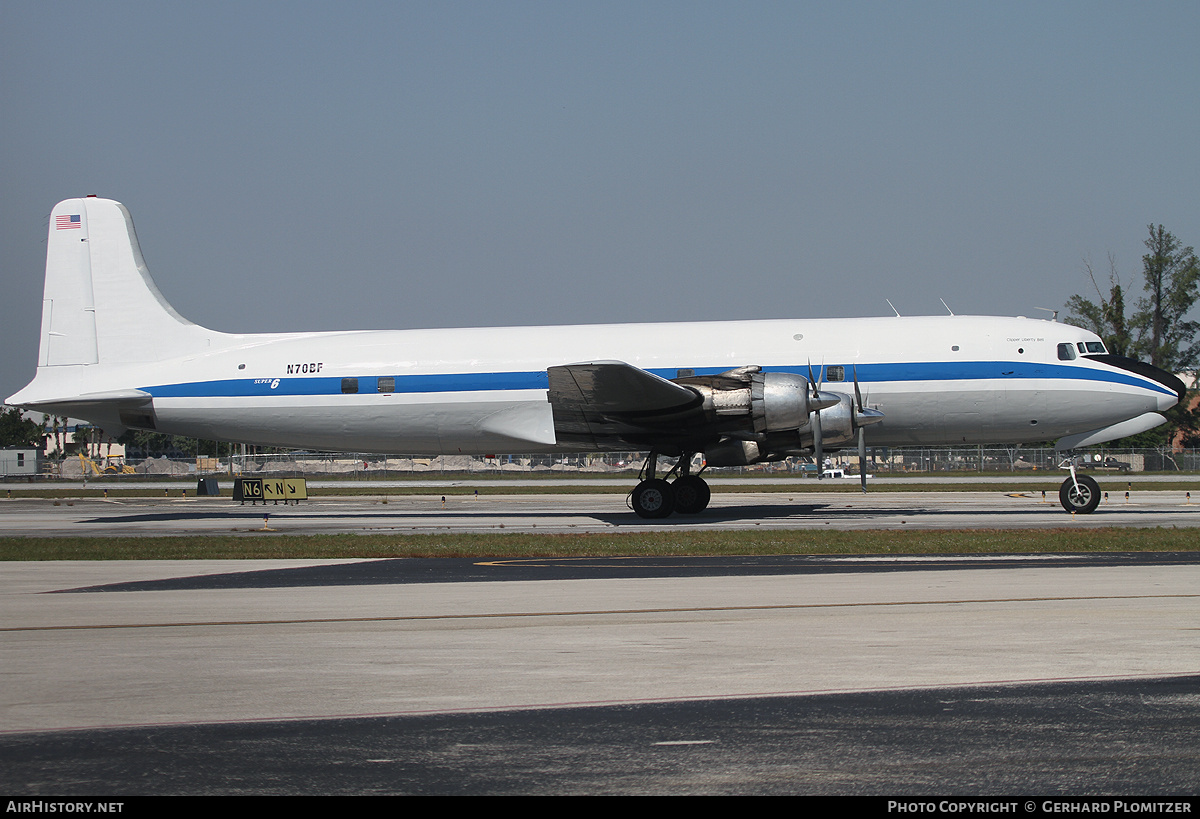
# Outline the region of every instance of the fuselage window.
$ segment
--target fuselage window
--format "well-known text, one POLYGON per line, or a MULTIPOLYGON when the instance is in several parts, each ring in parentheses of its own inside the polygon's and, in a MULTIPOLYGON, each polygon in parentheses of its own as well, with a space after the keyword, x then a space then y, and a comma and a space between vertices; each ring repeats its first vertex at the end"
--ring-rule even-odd
POLYGON ((1071 343, 1061 343, 1057 345, 1058 353, 1058 358, 1061 360, 1074 360, 1076 357, 1075 349, 1071 343))
POLYGON ((395 393, 395 377, 379 377, 377 381, 377 393, 395 393))
POLYGON ((358 378, 343 378, 341 382, 341 392, 345 394, 354 394, 358 393, 358 378))
POLYGON ((838 365, 828 366, 826 375, 829 382, 841 382, 845 381, 845 371, 844 366, 838 365))

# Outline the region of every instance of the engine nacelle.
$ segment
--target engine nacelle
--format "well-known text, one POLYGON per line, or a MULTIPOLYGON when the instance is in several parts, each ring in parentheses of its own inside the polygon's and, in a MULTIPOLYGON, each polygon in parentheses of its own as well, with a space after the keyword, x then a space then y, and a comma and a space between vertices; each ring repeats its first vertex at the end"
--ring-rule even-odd
POLYGON ((743 440, 727 439, 705 450, 704 457, 707 466, 712 467, 745 466, 763 462, 779 461, 793 455, 801 455, 805 453, 804 449, 798 445, 795 436, 790 433, 777 433, 762 436, 762 440, 743 440))
POLYGON ((845 394, 823 391, 815 395, 806 377, 792 373, 763 373, 759 366, 747 366, 712 376, 688 376, 674 380, 700 393, 707 421, 723 440, 703 450, 709 466, 738 466, 777 460, 815 449, 813 416, 820 411, 822 448, 836 449, 854 439, 857 427, 883 419, 882 414, 874 410, 855 411, 853 398, 845 394))
POLYGON ((707 449, 704 454, 705 464, 710 467, 745 466, 757 463, 763 460, 763 453, 758 442, 743 440, 726 440, 707 449))
POLYGON ((718 375, 680 378, 675 381, 690 387, 700 393, 704 400, 703 409, 714 421, 743 419, 744 423, 731 425, 749 432, 759 433, 798 429, 806 423, 811 409, 809 382, 802 376, 790 373, 762 373, 759 367, 744 367, 718 375))
MULTIPOLYGON (((856 435, 856 416, 853 399, 849 395, 831 393, 839 398, 839 403, 820 412, 821 419, 822 449, 836 448, 854 440, 856 435)), ((804 446, 811 447, 815 444, 811 420, 801 432, 800 439, 804 446)))

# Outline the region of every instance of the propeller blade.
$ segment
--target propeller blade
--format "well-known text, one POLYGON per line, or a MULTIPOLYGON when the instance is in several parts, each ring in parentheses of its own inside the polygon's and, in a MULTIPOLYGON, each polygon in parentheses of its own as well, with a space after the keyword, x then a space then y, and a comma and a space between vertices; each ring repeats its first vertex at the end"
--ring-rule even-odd
POLYGON ((816 463, 818 471, 818 480, 823 479, 823 445, 820 415, 820 411, 818 410, 813 413, 812 427, 814 439, 813 445, 814 449, 814 459, 816 463))
POLYGON ((812 423, 814 460, 816 464, 818 481, 823 478, 823 439, 820 414, 821 409, 833 406, 830 401, 821 396, 819 388, 820 384, 814 379, 811 360, 808 363, 808 377, 809 383, 812 387, 812 394, 810 400, 813 412, 812 423))
POLYGON ((866 408, 857 377, 856 364, 854 370, 854 388, 855 402, 853 418, 853 423, 856 428, 860 428, 882 421, 885 415, 879 410, 866 408))
POLYGON ((858 432, 858 448, 861 490, 865 494, 867 491, 867 474, 866 455, 865 432, 864 428, 859 427, 858 432))
POLYGON ((853 371, 853 381, 857 415, 856 422, 858 439, 857 443, 858 449, 861 491, 865 494, 867 490, 867 476, 865 430, 865 425, 874 421, 867 421, 867 414, 861 392, 855 363, 853 371))

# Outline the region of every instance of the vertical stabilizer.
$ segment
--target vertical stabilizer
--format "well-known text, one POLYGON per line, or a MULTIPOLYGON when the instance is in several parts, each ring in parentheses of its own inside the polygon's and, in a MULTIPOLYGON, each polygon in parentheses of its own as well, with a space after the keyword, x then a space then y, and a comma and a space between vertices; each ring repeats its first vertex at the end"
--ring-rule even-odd
POLYGON ((216 334, 185 320, 167 303, 151 279, 141 253, 130 214, 124 206, 112 200, 91 197, 61 201, 51 212, 49 231, 38 367, 128 363, 153 361, 190 352, 203 352, 216 334))

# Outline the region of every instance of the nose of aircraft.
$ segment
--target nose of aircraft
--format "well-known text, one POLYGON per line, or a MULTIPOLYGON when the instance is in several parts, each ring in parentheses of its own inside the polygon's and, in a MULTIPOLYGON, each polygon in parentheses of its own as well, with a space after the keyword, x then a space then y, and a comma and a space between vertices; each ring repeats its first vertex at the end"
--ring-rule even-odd
POLYGON ((1086 357, 1153 380, 1167 390, 1156 393, 1157 411, 1163 411, 1169 409, 1184 399, 1186 388, 1182 380, 1173 374, 1152 365, 1122 356, 1110 355, 1091 355, 1086 357))
POLYGON ((1153 379, 1173 393, 1169 395, 1163 392, 1157 395, 1158 410, 1163 411, 1169 409, 1184 400, 1186 387, 1182 380, 1173 374, 1150 365, 1141 365, 1147 369, 1141 373, 1153 379))

